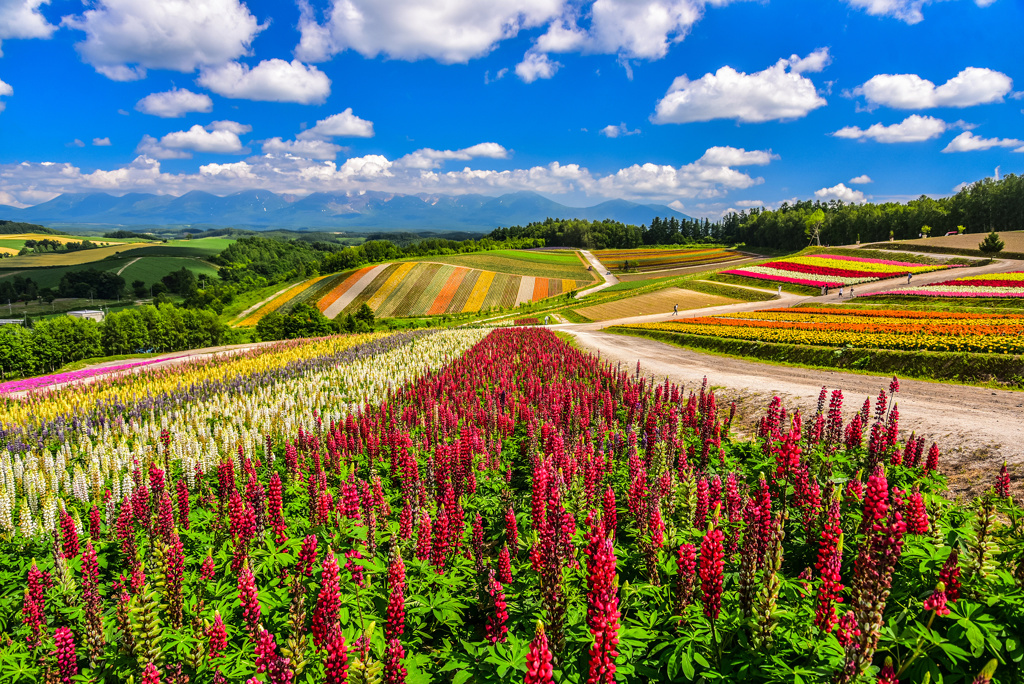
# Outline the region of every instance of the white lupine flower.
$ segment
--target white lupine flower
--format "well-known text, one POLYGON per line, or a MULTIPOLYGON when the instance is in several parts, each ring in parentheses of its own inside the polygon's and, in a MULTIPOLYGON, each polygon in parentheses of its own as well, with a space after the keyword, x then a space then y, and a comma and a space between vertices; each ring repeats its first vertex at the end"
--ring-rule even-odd
POLYGON ((52 493, 47 493, 42 501, 42 529, 47 533, 51 533, 55 530, 57 514, 58 500, 52 493))
POLYGON ((13 533, 14 529, 13 517, 12 500, 9 494, 5 491, 0 496, 0 529, 8 533, 13 533))
POLYGON ((37 527, 33 514, 25 500, 23 498, 19 511, 19 529, 21 536, 27 539, 34 537, 37 527))

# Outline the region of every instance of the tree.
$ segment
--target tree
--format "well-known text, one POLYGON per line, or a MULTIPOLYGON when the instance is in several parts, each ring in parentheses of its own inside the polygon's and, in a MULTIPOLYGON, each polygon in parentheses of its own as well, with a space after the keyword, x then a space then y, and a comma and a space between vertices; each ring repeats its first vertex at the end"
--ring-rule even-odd
POLYGON ((112 313, 106 316, 101 325, 101 336, 103 349, 107 355, 117 355, 135 353, 142 351, 150 347, 150 335, 144 318, 137 310, 129 309, 124 311, 112 313))
POLYGON ((20 325, 2 325, 0 329, 0 377, 16 376, 26 376, 35 372, 36 360, 32 343, 32 334, 20 325))
POLYGON ((825 221, 826 217, 824 212, 820 207, 805 217, 805 236, 809 238, 809 243, 814 243, 820 246, 821 244, 820 236, 821 228, 825 221))
POLYGON ((361 307, 357 311, 355 315, 356 321, 362 321, 369 328, 373 327, 375 320, 375 315, 372 309, 364 302, 361 307))
POLYGON ((41 369, 53 371, 68 363, 101 355, 101 341, 100 324, 92 320, 75 318, 68 316, 60 316, 37 322, 32 332, 34 353, 41 369))
POLYGON ((998 233, 993 229, 979 245, 979 250, 986 254, 996 254, 1002 251, 1005 245, 1003 241, 999 237, 998 233))

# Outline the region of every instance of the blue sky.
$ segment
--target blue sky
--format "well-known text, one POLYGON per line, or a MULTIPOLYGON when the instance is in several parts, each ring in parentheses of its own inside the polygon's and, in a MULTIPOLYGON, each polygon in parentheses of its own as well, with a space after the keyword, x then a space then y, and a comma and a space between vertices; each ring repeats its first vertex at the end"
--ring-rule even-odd
POLYGON ((689 214, 716 218, 727 210, 804 198, 886 201, 952 193, 957 186, 992 174, 1024 172, 1024 64, 1018 44, 1024 6, 1020 0, 333 0, 286 2, 226 0, 52 0, 0 0, 0 204, 28 206, 69 191, 182 193, 197 188, 220 194, 258 187, 300 197, 313 191, 500 194, 529 189, 570 205, 591 205, 612 197, 668 204, 689 214))

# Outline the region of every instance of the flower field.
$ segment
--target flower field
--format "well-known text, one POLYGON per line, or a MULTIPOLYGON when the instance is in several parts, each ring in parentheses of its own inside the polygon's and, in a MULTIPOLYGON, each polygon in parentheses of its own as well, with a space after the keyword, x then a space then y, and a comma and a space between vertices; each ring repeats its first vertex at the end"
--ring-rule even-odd
POLYGON ((671 269, 717 263, 742 258, 743 255, 735 251, 723 248, 700 248, 696 249, 650 249, 596 250, 592 252, 608 270, 621 270, 628 260, 630 268, 641 272, 671 269))
POLYGON ((693 335, 789 344, 903 350, 1016 354, 1024 353, 1024 315, 1010 314, 974 314, 939 312, 913 312, 885 310, 799 309, 778 309, 682 319, 666 323, 635 324, 624 327, 693 335))
POLYGON ((548 278, 500 273, 444 264, 420 262, 404 262, 395 264, 382 264, 332 276, 321 276, 293 286, 247 316, 239 326, 255 326, 263 316, 273 311, 286 311, 301 301, 315 301, 318 308, 329 318, 356 311, 364 302, 380 317, 395 317, 471 313, 496 307, 511 308, 525 302, 536 301, 585 287, 590 283, 571 279, 548 278))
POLYGON ((885 296, 894 295, 954 298, 1024 298, 1024 272, 1017 271, 1004 273, 973 275, 918 287, 900 288, 884 292, 885 296))
POLYGON ((600 361, 537 327, 326 338, 271 346, 246 356, 198 364, 177 377, 158 369, 113 379, 98 392, 42 393, 3 406, 5 448, 0 454, 0 653, 6 680, 57 682, 358 682, 547 682, 753 681, 1020 681, 1024 656, 1024 511, 1011 500, 1009 475, 993 472, 991 493, 969 505, 945 500, 940 448, 912 435, 899 441, 898 381, 862 406, 847 407, 842 392, 822 390, 815 415, 789 414, 777 398, 768 407, 749 442, 731 436, 735 407, 722 406, 706 385, 688 391, 600 361))
POLYGON ((810 255, 767 262, 759 265, 724 271, 723 275, 739 276, 759 280, 815 287, 825 287, 834 288, 928 272, 949 267, 942 265, 934 265, 838 255, 810 255))

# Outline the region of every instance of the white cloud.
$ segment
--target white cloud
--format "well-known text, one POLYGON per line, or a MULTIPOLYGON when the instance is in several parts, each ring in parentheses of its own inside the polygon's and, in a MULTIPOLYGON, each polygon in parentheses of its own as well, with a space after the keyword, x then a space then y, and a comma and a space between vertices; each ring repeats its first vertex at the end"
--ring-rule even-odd
POLYGON ((826 201, 833 199, 837 199, 847 203, 864 203, 866 199, 863 192, 849 188, 844 183, 840 183, 832 188, 824 188, 817 190, 814 194, 816 198, 826 201))
POLYGON ((802 58, 795 54, 789 58, 790 70, 796 73, 819 73, 832 63, 832 57, 827 47, 816 49, 806 57, 802 58))
POLYGON ((915 74, 878 74, 852 92, 856 95, 862 95, 873 105, 881 105, 899 109, 923 109, 939 107, 950 107, 961 108, 1002 101, 1012 90, 1012 79, 1003 73, 985 68, 968 67, 942 85, 936 87, 934 83, 915 74))
POLYGON ((609 138, 616 138, 624 136, 628 136, 637 135, 641 133, 640 129, 630 130, 624 122, 617 125, 609 125, 600 130, 599 134, 603 135, 609 138))
POLYGON ((616 53, 626 58, 645 59, 661 59, 666 55, 671 44, 682 40, 702 15, 704 3, 694 0, 596 0, 591 9, 592 16, 590 33, 593 44, 591 52, 616 53))
MULTIPOLYGON (((635 164, 610 174, 596 174, 577 164, 554 161, 546 165, 502 170, 466 167, 448 172, 406 164, 408 159, 390 160, 380 154, 356 157, 340 162, 299 157, 288 150, 264 153, 235 162, 202 165, 196 173, 168 173, 161 171, 160 162, 150 152, 163 152, 166 158, 186 156, 197 147, 216 148, 211 134, 243 129, 237 124, 221 124, 218 130, 183 131, 165 143, 192 147, 168 148, 163 140, 148 139, 148 148, 140 144, 140 156, 127 167, 84 173, 72 164, 40 163, 0 164, 0 190, 27 204, 39 203, 61 192, 104 189, 119 192, 139 191, 180 194, 193 189, 225 194, 248 188, 302 195, 317 191, 358 193, 367 190, 410 193, 479 193, 492 194, 528 190, 556 195, 570 193, 602 197, 671 202, 691 198, 714 198, 762 183, 763 179, 739 171, 726 164, 764 164, 775 157, 769 152, 714 147, 694 162, 677 167, 667 165, 635 164)), ((468 156, 499 159, 504 148, 491 142, 460 150, 440 152, 443 157, 457 159, 468 156)), ((234 141, 229 141, 219 149, 235 149, 234 141)))
POLYGON ((487 84, 498 81, 504 78, 509 72, 509 68, 500 68, 496 73, 494 77, 491 77, 489 71, 486 71, 484 77, 484 83, 487 84))
POLYGON ((203 68, 197 82, 214 92, 228 98, 260 101, 293 102, 303 104, 320 104, 326 100, 331 90, 331 82, 327 75, 314 66, 307 66, 296 60, 290 62, 276 58, 262 61, 254 67, 237 62, 231 62, 215 67, 203 68))
POLYGON ((516 36, 521 29, 539 27, 561 14, 564 0, 333 0, 323 23, 319 22, 312 7, 302 0, 299 27, 301 38, 295 54, 299 59, 316 62, 323 61, 340 52, 351 49, 370 59, 382 54, 395 59, 414 60, 429 58, 447 64, 462 63, 487 54, 501 41, 516 36))
POLYGON ((107 146, 111 146, 111 142, 109 137, 99 138, 98 137, 93 139, 92 144, 94 146, 99 146, 103 147, 107 146))
MULTIPOLYGON (((13 95, 13 87, 2 80, 0 80, 0 97, 11 96, 13 95)), ((0 100, 0 113, 5 109, 6 103, 0 100)))
POLYGON ((279 137, 275 137, 262 142, 262 151, 267 154, 286 154, 308 159, 325 160, 332 160, 346 148, 323 140, 299 140, 285 141, 279 137))
POLYGON ((81 148, 85 147, 85 143, 81 140, 76 138, 72 142, 66 143, 65 147, 76 147, 81 148))
POLYGON ((216 121, 205 127, 194 125, 188 130, 168 133, 158 140, 148 135, 143 138, 135 152, 157 159, 190 158, 192 152, 226 154, 240 154, 246 152, 238 135, 250 132, 252 127, 230 121, 216 121))
POLYGON ((526 83, 531 83, 539 79, 551 79, 562 65, 562 64, 556 61, 552 61, 546 54, 530 51, 525 54, 523 61, 516 65, 515 72, 520 79, 526 83))
POLYGON ((373 122, 361 118, 353 114, 352 108, 348 108, 344 111, 317 122, 315 126, 299 134, 297 138, 301 140, 326 139, 334 137, 354 137, 369 138, 374 136, 373 122))
POLYGON ((100 0, 80 15, 63 17, 62 24, 85 32, 86 38, 76 46, 83 59, 100 73, 114 80, 126 81, 144 78, 147 69, 167 69, 187 73, 203 65, 217 65, 249 53, 252 39, 267 26, 261 25, 240 0, 100 0))
POLYGON ((433 169, 442 166, 445 161, 452 160, 469 160, 475 158, 506 159, 509 157, 509 151, 501 145, 491 142, 485 142, 470 147, 457 150, 438 150, 427 148, 417 150, 397 160, 394 165, 404 168, 415 169, 433 169))
POLYGON ((20 201, 12 194, 4 191, 0 191, 0 205, 18 208, 25 208, 32 205, 20 201))
POLYGON ((744 200, 742 201, 738 201, 734 203, 735 206, 743 209, 755 207, 762 207, 765 203, 761 200, 744 200))
POLYGON ((915 24, 923 20, 922 7, 931 0, 846 0, 852 7, 865 10, 869 14, 875 16, 890 16, 910 24, 915 24))
POLYGON ((684 75, 676 78, 665 96, 657 104, 652 121, 656 123, 684 123, 717 119, 733 119, 743 122, 760 122, 802 118, 815 109, 826 105, 826 101, 819 96, 812 81, 792 68, 797 64, 806 68, 825 65, 819 50, 802 60, 782 59, 763 71, 750 74, 739 72, 728 66, 721 67, 715 74, 708 73, 696 81, 691 81, 684 75))
POLYGON ((135 109, 141 112, 164 118, 177 118, 191 112, 209 113, 213 108, 213 100, 204 93, 196 93, 186 89, 173 88, 169 91, 154 93, 148 95, 137 102, 135 109))
MULTIPOLYGON (((0 48, 2 48, 2 41, 7 39, 44 38, 49 38, 57 27, 49 24, 39 10, 43 4, 47 4, 49 0, 0 0, 0 48)), ((4 55, 0 49, 0 58, 4 55)))
POLYGON ((952 126, 942 120, 927 116, 923 117, 915 114, 908 117, 900 123, 886 126, 880 123, 875 124, 865 129, 852 126, 845 127, 833 133, 834 137, 863 140, 871 139, 881 143, 902 143, 921 142, 937 138, 952 126))
POLYGON ((864 174, 850 179, 849 183, 854 184, 869 184, 874 182, 868 175, 864 174))
POLYGON ((1024 140, 1013 139, 985 138, 973 135, 970 131, 965 131, 952 140, 942 151, 943 153, 978 151, 979 150, 988 150, 995 147, 1012 148, 1022 148, 1014 151, 1020 151, 1024 150, 1024 140))

